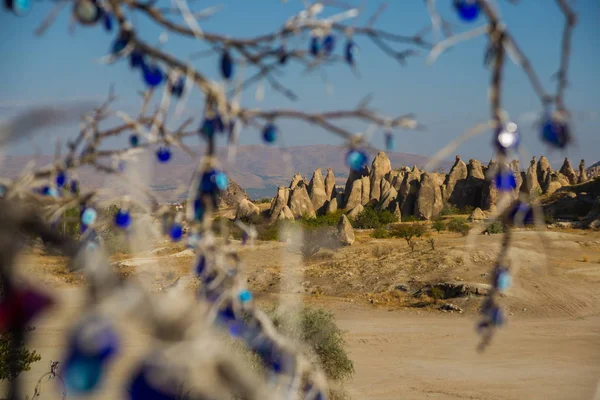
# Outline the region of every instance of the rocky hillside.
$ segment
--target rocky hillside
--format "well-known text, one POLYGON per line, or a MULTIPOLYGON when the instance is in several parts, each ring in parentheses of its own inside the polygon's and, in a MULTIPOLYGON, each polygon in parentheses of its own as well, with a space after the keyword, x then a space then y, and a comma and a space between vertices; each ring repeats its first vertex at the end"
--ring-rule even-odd
MULTIPOLYGON (((422 171, 416 166, 393 169, 391 161, 384 152, 378 152, 370 167, 366 167, 360 172, 351 172, 343 185, 336 185, 337 180, 332 169, 328 169, 325 176, 320 168, 316 169, 309 181, 299 173, 293 177, 289 187, 279 187, 272 201, 268 214, 271 221, 304 217, 312 217, 342 209, 353 219, 368 205, 388 210, 399 218, 410 216, 426 220, 438 217, 445 205, 449 204, 461 209, 468 207, 491 211, 495 210, 498 193, 493 177, 497 175, 498 165, 493 159, 486 166, 477 160, 472 159, 465 163, 458 155, 448 174, 422 171)), ((563 187, 586 184, 589 180, 583 159, 579 164, 576 171, 566 158, 559 170, 553 170, 546 157, 542 156, 538 161, 534 156, 526 170, 522 171, 518 161, 514 160, 505 166, 514 174, 516 181, 516 189, 510 193, 515 199, 521 191, 528 193, 530 198, 547 197, 563 187)))

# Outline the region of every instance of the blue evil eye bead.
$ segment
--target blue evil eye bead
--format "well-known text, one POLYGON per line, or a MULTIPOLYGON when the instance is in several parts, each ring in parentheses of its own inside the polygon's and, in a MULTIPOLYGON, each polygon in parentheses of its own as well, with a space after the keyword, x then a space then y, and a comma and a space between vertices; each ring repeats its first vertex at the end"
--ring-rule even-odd
POLYGON ((55 187, 48 186, 44 186, 41 191, 43 195, 53 197, 57 197, 60 195, 55 187))
POLYGON ((497 267, 494 274, 493 283, 493 287, 500 291, 505 291, 510 287, 512 280, 511 276, 507 268, 503 267, 497 267))
POLYGON ((106 362, 118 352, 119 348, 119 340, 111 325, 103 319, 99 318, 92 318, 84 323, 75 330, 70 339, 68 355, 63 364, 63 369, 62 374, 69 390, 75 393, 83 394, 92 392, 98 385, 101 381, 103 376, 106 362))
POLYGON ((113 22, 112 15, 109 13, 105 11, 103 13, 103 23, 104 27, 107 32, 111 32, 113 27, 113 22))
POLYGON ((163 80, 164 76, 163 72, 158 65, 154 64, 147 65, 146 63, 142 65, 143 76, 144 80, 147 85, 151 87, 155 87, 161 84, 163 80))
POLYGON ((514 175, 511 171, 500 171, 495 178, 495 184, 497 189, 502 192, 508 192, 516 189, 517 184, 516 179, 514 175))
POLYGON ((102 11, 95 0, 78 0, 74 3, 73 10, 73 14, 75 18, 80 24, 85 25, 94 25, 99 21, 102 16, 102 11))
POLYGON ((530 205, 520 201, 517 201, 512 207, 510 211, 508 216, 511 223, 515 224, 532 225, 535 221, 532 207, 530 205))
POLYGON ((139 136, 136 134, 131 134, 129 137, 129 142, 131 147, 137 147, 139 144, 139 136))
POLYGON ((335 38, 331 33, 324 38, 322 45, 324 51, 326 55, 330 55, 333 53, 335 46, 335 38))
POLYGON ((112 45, 112 52, 113 54, 117 54, 124 50, 127 45, 128 45, 132 35, 130 31, 122 31, 120 35, 116 38, 112 45))
POLYGON ((502 310, 498 306, 494 305, 488 310, 487 314, 489 318, 491 323, 496 326, 502 326, 504 322, 504 318, 502 310))
POLYGON ((177 382, 172 379, 158 381, 152 378, 157 376, 161 376, 165 374, 163 371, 146 361, 134 374, 129 384, 128 391, 130 400, 177 400, 182 398, 180 393, 179 395, 174 388, 181 387, 181 382, 177 382))
POLYGON ((350 150, 347 154, 346 158, 346 162, 349 167, 354 171, 358 171, 362 170, 367 161, 367 156, 365 152, 358 150, 350 150))
POLYGON ((349 65, 354 65, 356 60, 357 52, 357 47, 353 40, 348 40, 346 43, 345 48, 345 52, 344 56, 346 61, 349 65))
POLYGON ((183 235, 183 228, 181 224, 175 223, 170 227, 169 231, 169 235, 172 240, 176 242, 180 240, 182 240, 181 239, 183 235))
POLYGON ((31 0, 5 0, 6 7, 12 11, 14 15, 19 16, 24 16, 30 11, 31 7, 31 0))
POLYGON ((571 134, 569 124, 561 118, 553 117, 549 117, 543 122, 542 129, 542 140, 555 148, 564 149, 571 141, 571 134))
POLYGON ((520 133, 517 125, 513 122, 509 122, 504 126, 499 127, 496 132, 495 143, 497 148, 500 152, 504 153, 508 150, 514 150, 518 147, 520 140, 520 133))
POLYGON ((196 263, 195 272, 197 276, 200 276, 205 272, 206 268, 206 259, 205 257, 201 255, 196 263))
POLYGON ((454 6, 458 14, 461 19, 468 22, 473 21, 478 17, 480 9, 478 3, 477 5, 477 0, 454 0, 454 6))
POLYGON ((274 143, 276 141, 278 132, 277 128, 274 124, 270 123, 264 127, 263 132, 263 139, 265 143, 270 144, 274 143))
POLYGON ((289 55, 285 47, 285 46, 282 45, 278 50, 278 56, 279 64, 282 65, 286 64, 286 63, 288 59, 289 55))
POLYGON ((171 95, 177 97, 181 97, 183 93, 185 85, 185 78, 183 77, 179 77, 176 82, 172 85, 171 90, 171 95))
POLYGON ((229 80, 233 75, 234 69, 234 65, 233 60, 229 51, 225 50, 222 55, 221 57, 220 66, 221 70, 221 74, 223 78, 229 80))
POLYGON ((194 201, 193 207, 194 215, 195 220, 199 220, 198 221, 202 220, 205 211, 205 207, 201 199, 197 197, 194 201))
POLYGON ((156 152, 156 156, 159 162, 162 163, 166 163, 170 160, 172 155, 171 151, 168 147, 162 146, 158 148, 156 152))
POLYGON ((145 64, 144 57, 143 53, 136 49, 134 49, 130 54, 129 61, 130 67, 135 69, 136 68, 140 67, 141 69, 145 64))
POLYGON ((70 185, 70 192, 75 194, 76 193, 79 191, 79 182, 76 180, 71 180, 70 185))
POLYGON ((321 50, 321 43, 319 37, 315 36, 311 36, 310 47, 310 51, 311 55, 316 56, 314 57, 318 56, 321 50))
POLYGON ((87 207, 83 212, 81 216, 81 222, 85 225, 91 225, 96 222, 97 217, 97 213, 95 209, 87 207))
POLYGON ((215 124, 213 119, 211 118, 205 118, 203 122, 201 127, 200 132, 203 136, 207 138, 211 138, 214 136, 215 130, 215 124))
POLYGON ((120 228, 124 229, 128 228, 131 224, 131 216, 129 212, 127 210, 119 209, 114 218, 115 224, 120 228))
POLYGON ((66 173, 63 171, 59 171, 57 174, 55 181, 57 186, 59 187, 63 187, 66 183, 67 179, 66 173))
POLYGON ((395 139, 394 135, 390 132, 386 132, 385 135, 384 140, 385 138, 385 144, 386 150, 391 151, 395 148, 395 139))
POLYGON ((242 289, 238 294, 238 298, 240 301, 240 302, 244 304, 250 302, 252 299, 252 295, 250 291, 246 289, 242 289))
POLYGON ((227 175, 223 172, 215 169, 211 169, 204 173, 201 179, 200 190, 204 193, 213 193, 219 191, 226 190, 229 183, 227 175))

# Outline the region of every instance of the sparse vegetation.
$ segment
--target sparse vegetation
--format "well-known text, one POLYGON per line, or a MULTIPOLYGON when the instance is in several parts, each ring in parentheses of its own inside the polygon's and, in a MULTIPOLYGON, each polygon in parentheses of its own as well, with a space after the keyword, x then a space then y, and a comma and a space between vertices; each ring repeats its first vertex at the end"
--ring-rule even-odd
POLYGON ((403 218, 403 222, 415 222, 419 220, 413 215, 409 215, 404 217, 403 218))
POLYGON ((353 227, 359 229, 375 229, 389 224, 397 221, 396 217, 388 210, 377 210, 370 205, 369 205, 358 215, 356 220, 352 223, 353 227))
POLYGON ((469 233, 470 229, 470 227, 466 219, 464 218, 456 217, 458 218, 454 218, 448 223, 447 228, 449 231, 459 233, 464 236, 465 236, 469 233))
POLYGON ((268 197, 263 197, 265 198, 260 198, 254 201, 255 204, 261 204, 270 203, 272 200, 272 198, 268 197))
POLYGON ((504 231, 504 226, 501 221, 494 221, 494 222, 488 225, 487 226, 483 233, 490 234, 496 234, 503 233, 504 231))
POLYGON ((454 205, 453 204, 447 203, 443 208, 441 212, 441 216, 452 215, 467 215, 471 214, 474 210, 473 206, 468 205, 460 209, 454 205))
POLYGON ((446 229, 446 223, 441 218, 437 218, 432 224, 432 228, 438 232, 438 234, 442 231, 446 229))
POLYGON ((411 251, 414 251, 416 244, 413 239, 415 238, 419 238, 425 234, 426 230, 424 225, 417 223, 410 224, 398 224, 393 226, 390 230, 391 236, 405 239, 408 245, 411 249, 411 251))
POLYGON ((427 240, 430 245, 432 250, 435 250, 435 239, 433 237, 429 237, 428 240, 427 240))
POLYGON ((343 210, 339 210, 332 213, 328 213, 324 215, 320 215, 315 218, 302 217, 299 221, 304 227, 309 228, 313 228, 329 226, 336 226, 344 212, 343 210))
POLYGON ((431 288, 430 293, 430 295, 435 301, 444 299, 445 295, 444 296, 444 291, 438 287, 435 286, 431 288))
MULTIPOLYGON (((14 345, 15 338, 11 332, 0 332, 0 381, 13 379, 21 373, 25 371, 29 371, 32 363, 41 360, 41 356, 34 350, 29 350, 22 341, 18 343, 16 349, 17 365, 16 374, 12 373, 9 367, 10 352, 14 345)), ((30 328, 26 329, 31 332, 34 328, 30 328)))
POLYGON ((377 258, 380 259, 391 254, 393 250, 393 247, 389 246, 377 246, 372 249, 372 255, 377 258))
POLYGON ((384 227, 378 227, 372 232, 370 236, 377 239, 381 239, 390 238, 391 236, 389 230, 384 227))

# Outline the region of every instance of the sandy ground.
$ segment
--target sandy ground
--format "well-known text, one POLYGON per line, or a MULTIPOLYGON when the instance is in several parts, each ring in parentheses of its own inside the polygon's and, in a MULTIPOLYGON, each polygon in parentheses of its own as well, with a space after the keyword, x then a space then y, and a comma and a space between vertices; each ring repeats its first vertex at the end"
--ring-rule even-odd
MULTIPOLYGON (((282 272, 281 244, 265 243, 244 253, 252 288, 277 293, 277 287, 305 281, 308 289, 289 298, 303 299, 332 310, 346 335, 349 353, 357 371, 347 387, 353 399, 600 399, 600 233, 562 231, 547 233, 543 241, 536 232, 521 232, 516 235, 514 254, 519 261, 514 286, 504 300, 510 314, 508 324, 498 332, 490 348, 483 355, 476 352, 477 337, 474 330, 476 315, 473 311, 482 298, 450 299, 465 309, 464 314, 449 314, 436 311, 434 303, 423 308, 412 307, 405 297, 392 296, 394 283, 409 281, 416 276, 419 282, 450 281, 481 283, 487 281, 485 274, 493 263, 498 237, 476 237, 475 242, 451 235, 439 237, 435 252, 424 248, 415 254, 409 253, 403 241, 373 241, 363 234, 354 246, 338 250, 330 257, 282 272), (371 250, 376 246, 390 246, 395 251, 382 255, 371 250), (273 274, 281 275, 273 285, 273 274)), ((58 260, 48 258, 42 263, 45 268, 44 281, 58 296, 58 305, 37 322, 31 346, 42 355, 42 361, 34 364, 31 371, 24 374, 25 385, 32 390, 38 377, 48 370, 49 361, 60 359, 66 327, 80 315, 83 292, 78 280, 56 272, 58 260)), ((110 373, 107 386, 96 398, 120 398, 122 384, 136 360, 147 350, 150 343, 143 329, 126 323, 122 328, 124 356, 110 373)), ((189 264, 190 259, 183 254, 175 258, 167 254, 161 265, 161 278, 167 281, 182 273, 182 263, 189 264)), ((41 399, 60 399, 60 393, 46 384, 43 388, 41 399)), ((130 260, 125 269, 135 266, 135 260, 130 260)))

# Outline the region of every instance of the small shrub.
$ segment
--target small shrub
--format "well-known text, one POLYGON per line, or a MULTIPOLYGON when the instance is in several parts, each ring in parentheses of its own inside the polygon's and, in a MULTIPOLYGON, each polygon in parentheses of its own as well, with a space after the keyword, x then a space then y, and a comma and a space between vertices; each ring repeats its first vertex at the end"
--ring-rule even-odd
POLYGON ((504 226, 501 221, 496 221, 488 225, 484 231, 484 233, 491 234, 496 234, 503 233, 504 231, 504 226))
POLYGON ((376 210, 370 205, 365 207, 364 211, 359 214, 356 219, 353 223, 353 227, 359 229, 375 229, 389 224, 397 221, 397 219, 390 211, 386 210, 376 210))
POLYGON ((430 291, 430 296, 435 300, 440 300, 444 299, 445 295, 443 290, 437 287, 432 287, 430 291))
POLYGON ((275 310, 268 312, 272 318, 276 327, 285 335, 308 345, 314 352, 327 378, 337 381, 351 377, 354 372, 354 366, 352 361, 348 356, 344 347, 345 343, 343 332, 336 324, 335 318, 332 313, 326 310, 304 306, 299 313, 297 324, 285 323, 290 322, 289 318, 295 318, 293 316, 277 314, 275 310), (294 329, 296 327, 300 329, 294 329))
POLYGON ((372 255, 377 258, 379 259, 383 257, 388 256, 393 251, 393 247, 383 246, 376 246, 376 247, 372 249, 372 255))
POLYGON ((449 203, 445 205, 444 206, 441 212, 442 217, 443 216, 452 215, 469 215, 474 211, 474 207, 470 205, 468 205, 460 209, 454 205, 449 203))
MULTIPOLYGON (((14 372, 10 370, 9 365, 10 354, 11 350, 15 344, 15 340, 13 334, 9 332, 0 332, 0 381, 13 379, 21 373, 25 371, 29 371, 32 363, 41 360, 41 356, 34 350, 30 350, 26 348, 24 342, 16 343, 17 368, 14 372)), ((30 331, 35 328, 29 328, 26 330, 30 331)))
POLYGON ((408 245, 412 249, 410 250, 414 252, 416 244, 413 240, 413 238, 419 238, 426 233, 425 227, 423 225, 416 223, 411 224, 400 224, 396 225, 391 228, 390 232, 392 236, 405 239, 408 245))
POLYGON ((409 215, 403 218, 403 222, 415 222, 419 220, 413 215, 409 215))
POLYGON ((301 218, 299 221, 304 227, 308 228, 312 228, 328 226, 336 226, 344 212, 343 210, 339 210, 332 213, 328 213, 324 215, 320 215, 315 218, 311 218, 305 217, 301 218))
POLYGON ((381 239, 390 238, 391 236, 390 232, 385 228, 383 227, 378 227, 380 228, 376 228, 371 234, 371 237, 378 239, 381 239))
POLYGON ((432 224, 432 228, 438 232, 438 235, 443 229, 444 231, 446 229, 446 225, 444 221, 440 218, 437 218, 432 224))
POLYGON ((465 218, 454 218, 447 224, 447 229, 452 232, 460 233, 461 235, 465 236, 469 233, 470 228, 465 218))
POLYGON ((548 211, 548 212, 544 214, 544 218, 545 224, 550 225, 554 223, 554 216, 552 212, 550 211, 548 211))
POLYGON ((432 250, 435 250, 435 239, 431 237, 429 239, 428 237, 428 242, 430 245, 432 250))

